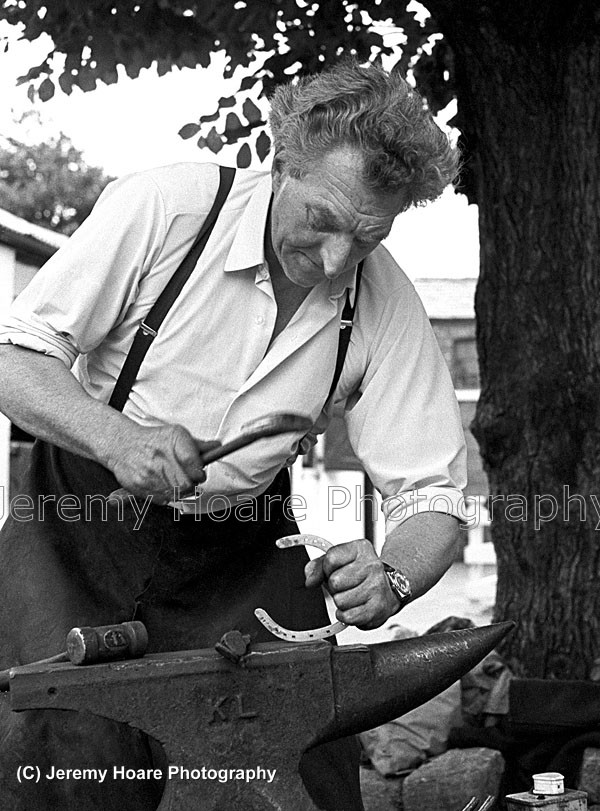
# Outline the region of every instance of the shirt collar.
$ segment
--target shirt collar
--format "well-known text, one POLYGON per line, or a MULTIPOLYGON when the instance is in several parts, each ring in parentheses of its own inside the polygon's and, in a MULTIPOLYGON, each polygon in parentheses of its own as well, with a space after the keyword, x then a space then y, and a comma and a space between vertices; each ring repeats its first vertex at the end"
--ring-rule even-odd
MULTIPOLYGON (((243 212, 234 238, 225 263, 224 270, 228 272, 259 266, 265 264, 264 245, 264 236, 272 193, 271 175, 269 174, 260 180, 251 195, 243 212)), ((351 301, 353 303, 355 283, 355 269, 342 274, 330 282, 322 282, 323 289, 331 300, 338 299, 349 289, 351 301)))
POLYGON ((272 192, 270 175, 266 175, 259 181, 251 195, 241 215, 238 227, 226 260, 224 268, 225 272, 240 270, 262 265, 265 261, 264 252, 264 236, 270 200, 272 192))

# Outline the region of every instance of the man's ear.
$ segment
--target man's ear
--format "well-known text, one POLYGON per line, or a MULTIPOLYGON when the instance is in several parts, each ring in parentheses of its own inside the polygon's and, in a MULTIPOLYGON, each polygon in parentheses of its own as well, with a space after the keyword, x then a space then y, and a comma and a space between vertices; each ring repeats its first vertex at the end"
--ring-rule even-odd
POLYGON ((273 191, 277 191, 283 179, 283 171, 281 158, 277 156, 274 157, 271 171, 272 177, 272 183, 273 191))

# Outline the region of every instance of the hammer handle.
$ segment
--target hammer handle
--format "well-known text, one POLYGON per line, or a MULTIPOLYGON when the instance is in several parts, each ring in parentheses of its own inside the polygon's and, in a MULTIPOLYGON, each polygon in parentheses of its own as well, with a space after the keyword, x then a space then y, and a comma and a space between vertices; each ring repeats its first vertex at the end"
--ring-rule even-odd
MULTIPOLYGON (((117 659, 136 658, 144 655, 148 642, 147 630, 143 624, 137 620, 124 623, 93 627, 77 627, 70 630, 66 638, 66 651, 51 657, 28 664, 41 665, 69 662, 78 665, 94 664, 117 659)), ((10 686, 9 679, 11 668, 0 671, 0 692, 6 692, 10 686)))
MULTIPOLYGON (((70 661, 67 652, 65 652, 37 661, 36 664, 52 664, 70 661)), ((14 668, 10 668, 0 671, 0 692, 6 692, 9 688, 9 677, 10 671, 14 668)))

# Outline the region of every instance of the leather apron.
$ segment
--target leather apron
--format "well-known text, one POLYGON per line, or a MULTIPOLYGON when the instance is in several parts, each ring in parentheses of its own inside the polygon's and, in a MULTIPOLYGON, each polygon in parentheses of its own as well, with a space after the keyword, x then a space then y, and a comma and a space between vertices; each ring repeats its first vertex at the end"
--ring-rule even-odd
MULTIPOLYGON (((30 469, 19 494, 30 496, 34 520, 20 520, 32 515, 31 509, 9 518, 0 534, 0 600, 1 667, 23 664, 64 651, 66 633, 74 626, 101 625, 139 619, 148 627, 149 653, 210 647, 227 631, 235 628, 251 635, 253 642, 274 640, 253 615, 253 609, 260 605, 287 627, 303 629, 329 622, 321 589, 305 589, 303 571, 307 558, 304 548, 276 549, 275 539, 299 530, 285 515, 281 503, 289 493, 289 475, 284 468, 266 493, 282 499, 257 499, 257 520, 240 520, 234 511, 214 516, 181 516, 169 507, 151 506, 140 525, 131 507, 120 516, 114 504, 103 517, 100 502, 89 497, 108 494, 119 485, 110 472, 98 464, 39 441, 34 445, 30 469), (61 495, 74 497, 60 503, 71 507, 60 515, 56 505, 61 495)), ((10 712, 7 694, 0 694, 0 807, 5 811, 52 811, 91 811, 111 809, 126 811, 150 811, 158 806, 163 788, 162 781, 118 781, 46 780, 18 783, 17 770, 20 765, 36 765, 46 775, 51 768, 109 768, 116 764, 135 769, 165 768, 161 749, 137 729, 89 714, 56 710, 10 712)), ((317 747, 302 757, 300 772, 317 807, 334 811, 362 811, 358 778, 358 747, 355 739, 346 739, 317 747)))

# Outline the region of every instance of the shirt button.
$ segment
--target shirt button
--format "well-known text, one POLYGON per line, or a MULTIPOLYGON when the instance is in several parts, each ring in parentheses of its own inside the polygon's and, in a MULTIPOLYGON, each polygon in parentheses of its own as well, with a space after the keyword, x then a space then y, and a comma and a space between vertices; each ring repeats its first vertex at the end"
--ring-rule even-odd
POLYGON ((263 325, 265 322, 265 318, 262 316, 256 316, 255 321, 257 325, 263 325))

